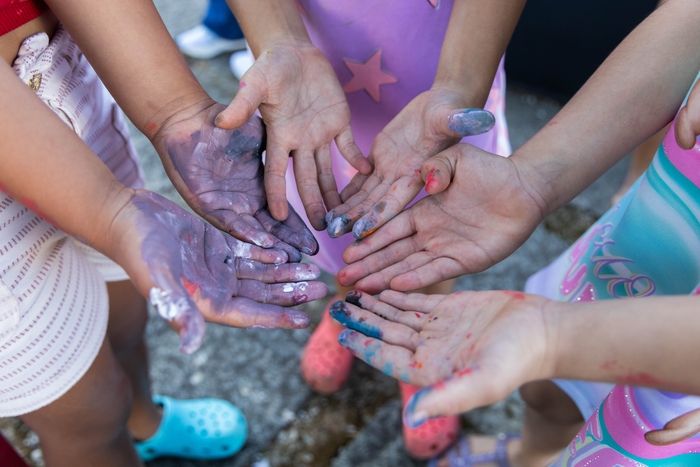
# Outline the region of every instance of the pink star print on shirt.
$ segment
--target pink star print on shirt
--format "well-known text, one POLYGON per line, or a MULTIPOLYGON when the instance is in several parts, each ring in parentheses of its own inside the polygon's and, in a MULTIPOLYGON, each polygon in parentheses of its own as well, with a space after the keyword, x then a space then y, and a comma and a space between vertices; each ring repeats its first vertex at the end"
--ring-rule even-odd
POLYGON ((380 91, 380 86, 384 84, 390 84, 397 83, 398 79, 390 74, 381 70, 381 49, 377 49, 364 63, 348 59, 344 59, 344 63, 354 76, 351 79, 343 88, 344 93, 348 93, 365 90, 372 99, 378 104, 381 98, 380 91))

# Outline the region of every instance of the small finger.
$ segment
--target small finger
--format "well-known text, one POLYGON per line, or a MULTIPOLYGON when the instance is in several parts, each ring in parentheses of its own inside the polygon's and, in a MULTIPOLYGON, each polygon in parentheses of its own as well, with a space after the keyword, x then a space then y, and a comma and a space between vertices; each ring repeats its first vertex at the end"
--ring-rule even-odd
POLYGON ((265 264, 249 259, 237 258, 235 268, 238 279, 250 279, 270 284, 288 282, 311 281, 317 280, 320 276, 320 269, 315 265, 307 263, 290 263, 274 265, 272 264, 265 264))
POLYGON ((458 135, 464 137, 482 134, 491 130, 495 125, 495 118, 493 114, 486 110, 478 108, 467 108, 454 111, 447 119, 447 128, 458 135))
POLYGON ((456 373, 445 381, 423 388, 413 395, 406 405, 403 416, 404 422, 407 427, 415 429, 426 421, 433 418, 459 414, 475 408, 497 402, 511 392, 511 388, 498 384, 494 375, 484 373, 477 364, 456 373))
MULTIPOLYGON (((392 186, 374 206, 368 207, 369 200, 362 205, 355 208, 359 212, 368 212, 355 223, 353 229, 353 234, 356 239, 363 239, 374 232, 404 210, 407 205, 416 197, 423 187, 423 182, 419 174, 413 177, 404 177, 396 181, 392 186)), ((348 212, 347 216, 352 218, 355 214, 354 210, 348 212)))
POLYGON ((273 218, 268 211, 264 210, 257 213, 256 218, 261 224, 265 230, 269 232, 281 241, 291 246, 308 255, 314 255, 318 252, 319 246, 317 240, 290 204, 288 218, 281 222, 273 218))
POLYGON ((376 315, 385 320, 401 324, 409 327, 415 331, 420 332, 423 326, 425 314, 414 311, 410 308, 404 309, 397 308, 383 301, 376 299, 371 295, 355 290, 348 293, 345 298, 345 301, 355 306, 368 311, 376 315))
POLYGON ((389 288, 400 291, 411 291, 426 287, 469 273, 479 271, 465 271, 464 267, 456 261, 451 258, 442 257, 432 260, 421 266, 415 267, 411 270, 401 274, 396 274, 394 278, 390 280, 389 288))
MULTIPOLYGON (((332 237, 332 232, 341 232, 345 233, 351 229, 353 225, 347 226, 350 221, 343 216, 349 211, 366 200, 369 195, 376 187, 380 185, 381 181, 379 177, 373 175, 366 178, 360 190, 352 196, 345 200, 343 204, 329 211, 326 221, 328 225, 327 230, 332 237)), ((345 199, 342 193, 341 194, 341 199, 345 199)), ((353 180, 359 176, 356 174, 353 180)), ((338 233, 338 237, 343 233, 338 233)))
POLYGON ((404 347, 410 350, 415 351, 419 337, 418 333, 412 328, 403 324, 382 318, 376 314, 340 300, 332 304, 330 310, 330 316, 345 326, 355 330, 367 336, 382 340, 387 343, 404 347))
POLYGON ((370 176, 359 173, 356 173, 340 194, 341 201, 344 203, 350 198, 359 192, 364 184, 370 176))
MULTIPOLYGON (((341 214, 332 220, 327 229, 329 236, 335 238, 351 231, 356 221, 357 221, 374 207, 380 199, 384 196, 388 189, 388 185, 382 182, 378 184, 365 196, 364 190, 369 188, 367 182, 358 194, 350 199, 345 203, 334 210, 334 214, 341 214), (344 209, 348 211, 343 213, 344 209)), ((374 177, 370 177, 369 181, 374 177)))
POLYGON ((266 284, 262 282, 250 280, 240 280, 239 285, 238 296, 245 297, 258 302, 278 305, 283 306, 293 306, 326 297, 328 291, 327 286, 322 282, 315 281, 309 282, 300 282, 277 284, 266 284))
POLYGON ((298 310, 285 308, 272 304, 260 303, 244 297, 233 297, 226 305, 223 310, 207 313, 206 317, 207 321, 228 326, 242 328, 273 328, 300 329, 309 327, 310 321, 306 313, 298 310))
MULTIPOLYGON (((414 248, 409 248, 408 251, 416 251, 416 245, 411 238, 416 232, 412 218, 412 211, 417 205, 403 212, 373 233, 372 237, 359 241, 353 243, 347 247, 342 256, 343 260, 350 265, 379 252, 386 247, 403 240, 412 242, 414 248)), ((391 261, 387 264, 391 264, 398 259, 391 261)))
POLYGON ((264 263, 280 264, 288 262, 289 256, 285 251, 274 249, 264 249, 229 236, 225 236, 226 242, 230 249, 221 260, 228 265, 234 259, 238 257, 252 259, 264 263))
POLYGON ((299 195, 307 214, 308 219, 316 230, 323 230, 325 227, 325 210, 319 186, 318 174, 313 152, 297 150, 292 155, 295 176, 299 195))
POLYGON ((149 300, 161 317, 167 321, 170 325, 180 335, 180 351, 184 354, 191 354, 201 346, 205 332, 204 318, 183 285, 173 283, 163 288, 154 286, 149 293, 149 300))
POLYGON ((360 173, 364 175, 368 175, 372 172, 373 167, 369 160, 364 156, 355 142, 354 136, 350 125, 347 125, 335 139, 336 145, 340 153, 346 161, 360 173))
POLYGON ((263 248, 270 248, 274 246, 275 242, 274 236, 262 229, 256 227, 247 222, 239 215, 233 211, 221 209, 207 213, 220 223, 222 229, 234 237, 243 241, 252 243, 263 248))
POLYGON ((341 204, 341 199, 338 190, 334 175, 332 171, 332 162, 330 148, 329 144, 315 150, 314 154, 316 165, 318 172, 318 180, 322 198, 328 211, 341 204))
POLYGON ((447 296, 440 294, 430 294, 412 293, 408 294, 392 290, 384 290, 379 297, 380 301, 400 310, 411 311, 415 311, 421 313, 429 313, 447 296))
POLYGON ((388 375, 409 383, 411 370, 410 366, 413 360, 413 352, 405 347, 397 346, 385 343, 380 340, 368 337, 356 331, 347 329, 342 331, 338 336, 338 341, 341 346, 347 349, 355 356, 388 375))
POLYGON ((266 154, 264 182, 267 195, 267 199, 269 210, 273 218, 282 221, 288 216, 288 204, 286 196, 286 182, 285 178, 289 160, 289 152, 282 147, 272 143, 268 142, 266 154))
MULTIPOLYGON (((420 251, 411 237, 399 240, 380 250, 352 263, 340 270, 337 277, 340 284, 344 286, 350 286, 365 278, 378 273, 406 259, 407 257, 420 251)), ((385 287, 379 290, 373 287, 371 290, 364 288, 369 284, 363 284, 363 286, 358 288, 366 292, 374 293, 378 293, 387 288, 385 287)), ((373 241, 373 238, 361 242, 373 241)), ((405 268, 399 271, 405 271, 405 268)), ((394 277, 392 275, 389 280, 394 277)), ((388 286, 388 282, 384 285, 388 286)))

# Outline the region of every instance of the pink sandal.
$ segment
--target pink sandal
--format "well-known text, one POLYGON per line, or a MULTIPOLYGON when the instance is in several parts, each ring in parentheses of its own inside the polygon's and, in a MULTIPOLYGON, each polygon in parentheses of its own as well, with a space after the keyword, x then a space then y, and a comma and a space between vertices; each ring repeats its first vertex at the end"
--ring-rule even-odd
MULTIPOLYGON (((449 416, 429 420, 417 428, 412 429, 403 424, 403 431, 404 441, 408 452, 414 457, 420 459, 427 459, 436 456, 452 445, 457 438, 460 427, 459 417, 455 416, 449 416)), ((399 381, 402 399, 402 407, 404 407, 411 396, 417 392, 420 388, 399 381)))
POLYGON ((345 327, 330 317, 329 313, 330 305, 339 299, 335 296, 329 303, 323 313, 321 321, 309 340, 303 352, 301 359, 301 372, 304 379, 313 390, 321 394, 328 395, 337 391, 344 385, 351 371, 353 360, 352 354, 338 343, 338 335, 345 327))

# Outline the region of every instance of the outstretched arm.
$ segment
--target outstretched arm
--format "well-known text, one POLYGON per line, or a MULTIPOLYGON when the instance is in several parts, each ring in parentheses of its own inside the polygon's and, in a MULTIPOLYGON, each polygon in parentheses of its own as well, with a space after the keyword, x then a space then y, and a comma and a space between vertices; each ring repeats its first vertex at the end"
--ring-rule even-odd
MULTIPOLYGON (((455 145, 422 164, 422 180, 432 180, 426 189, 431 195, 402 213, 361 242, 351 245, 344 253, 344 260, 350 265, 340 271, 339 280, 344 286, 355 284, 364 291, 377 292, 389 287, 404 291, 414 290, 461 274, 479 272, 504 259, 525 241, 544 217, 569 201, 632 149, 667 124, 675 114, 700 67, 700 30, 695 26, 700 14, 700 4, 689 0, 670 0, 633 31, 575 96, 550 123, 508 159, 499 158, 467 145, 455 145)), ((679 127, 688 132, 685 144, 694 144, 693 111, 681 112, 679 127)))
POLYGON ((417 96, 389 123, 375 139, 369 157, 376 168, 371 175, 357 174, 341 194, 344 204, 332 210, 333 219, 329 224, 328 233, 335 238, 351 231, 357 239, 364 238, 398 214, 411 202, 424 186, 420 171, 425 160, 460 141, 462 137, 484 133, 494 126, 494 115, 482 109, 486 103, 497 70, 525 2, 521 0, 499 0, 486 2, 462 1, 454 2, 448 27, 440 55, 437 73, 431 89, 417 96))
POLYGON ((399 379, 427 387, 417 393, 406 408, 405 417, 411 427, 431 417, 460 413, 498 401, 526 382, 548 378, 580 379, 652 387, 677 392, 700 395, 700 374, 697 361, 700 343, 697 337, 700 332, 699 296, 680 296, 611 300, 581 303, 554 302, 538 296, 509 291, 465 292, 434 296, 386 291, 378 300, 367 294, 351 292, 344 302, 336 302, 331 309, 331 315, 355 331, 342 332, 338 340, 359 358, 399 379))
MULTIPOLYGON (((264 130, 254 119, 241 121, 236 129, 226 132, 214 133, 213 119, 224 108, 212 101, 197 81, 175 45, 151 1, 131 0, 108 0, 97 2, 86 0, 49 0, 49 5, 79 46, 128 117, 154 144, 173 183, 188 204, 213 225, 241 239, 266 248, 273 247, 286 251, 297 262, 301 256, 295 249, 313 255, 318 245, 295 213, 283 225, 269 217, 261 170, 241 159, 235 149, 239 146, 249 152, 253 149, 259 154, 264 148, 264 130), (214 144, 211 140, 230 140, 229 149, 234 148, 234 154, 226 154, 224 146, 214 144), (233 179, 249 183, 232 183, 233 179), (203 166, 217 171, 201 170, 203 166)), ((262 162, 258 156, 258 165, 262 170, 262 162)))
POLYGON ((180 333, 182 351, 193 352, 204 337, 204 319, 232 326, 306 327, 309 321, 304 314, 284 307, 323 297, 327 290, 324 284, 314 281, 321 273, 315 266, 285 263, 288 257, 276 250, 266 250, 237 240, 213 228, 172 203, 153 193, 128 189, 121 184, 88 146, 22 83, 5 63, 0 65, 0 188, 48 221, 113 259, 125 269, 139 291, 153 302, 162 316, 180 333))

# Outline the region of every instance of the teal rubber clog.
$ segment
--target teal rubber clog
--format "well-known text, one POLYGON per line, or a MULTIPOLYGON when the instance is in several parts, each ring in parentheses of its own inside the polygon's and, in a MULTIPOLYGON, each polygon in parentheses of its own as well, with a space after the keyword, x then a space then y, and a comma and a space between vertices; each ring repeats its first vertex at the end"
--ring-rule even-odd
POLYGON ((242 412, 231 403, 218 399, 177 400, 166 396, 155 395, 152 400, 163 407, 163 416, 160 426, 150 439, 140 442, 135 442, 135 446, 142 460, 149 461, 158 457, 168 456, 192 459, 222 459, 236 454, 243 446, 247 437, 247 423, 242 412))

